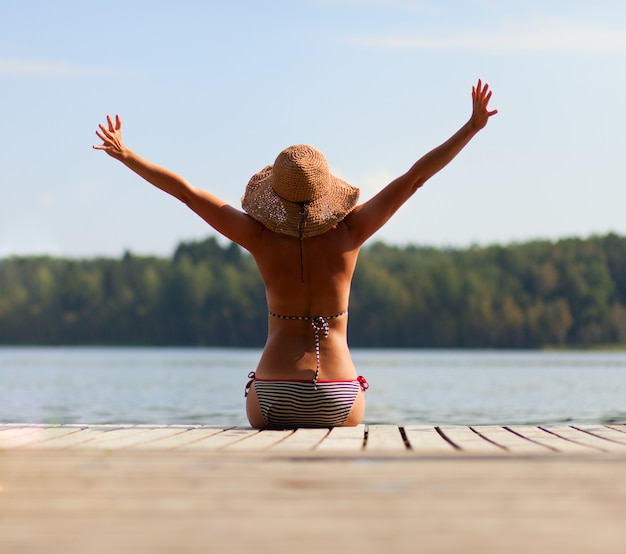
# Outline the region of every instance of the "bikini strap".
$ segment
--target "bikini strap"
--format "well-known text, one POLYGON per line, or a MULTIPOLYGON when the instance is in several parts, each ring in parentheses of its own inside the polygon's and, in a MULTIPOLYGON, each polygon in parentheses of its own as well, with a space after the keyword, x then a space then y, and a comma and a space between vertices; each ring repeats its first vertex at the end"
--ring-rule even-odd
MULTIPOLYGON (((249 380, 245 387, 244 396, 247 397, 251 388, 254 383, 256 379, 256 373, 252 370, 248 375, 249 380)), ((370 386, 365 377, 359 375, 356 380, 359 384, 362 391, 365 392, 368 390, 370 386)), ((314 383, 317 385, 317 382, 314 383)))
POLYGON ((338 314, 329 316, 296 316, 280 315, 268 310, 268 314, 273 317, 280 319, 287 320, 314 321, 315 320, 330 320, 339 318, 348 315, 348 309, 338 314))

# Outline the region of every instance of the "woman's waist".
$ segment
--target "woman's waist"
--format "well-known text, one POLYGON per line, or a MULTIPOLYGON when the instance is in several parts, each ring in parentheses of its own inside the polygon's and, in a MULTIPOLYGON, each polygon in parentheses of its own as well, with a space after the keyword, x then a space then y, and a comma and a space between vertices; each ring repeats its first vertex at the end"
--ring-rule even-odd
MULTIPOLYGON (((316 354, 315 350, 299 351, 292 351, 287 348, 280 350, 268 349, 266 348, 256 369, 256 378, 263 379, 312 380, 318 367, 316 354)), ((347 348, 332 352, 321 352, 318 379, 323 380, 352 380, 357 378, 357 372, 347 348)))
POLYGON ((300 327, 297 321, 295 325, 291 322, 280 322, 269 326, 266 344, 264 348, 265 352, 284 352, 288 355, 297 355, 308 352, 316 352, 317 348, 323 354, 327 353, 332 354, 343 352, 349 355, 347 341, 347 327, 342 325, 335 326, 326 333, 322 331, 316 331, 309 326, 300 327))

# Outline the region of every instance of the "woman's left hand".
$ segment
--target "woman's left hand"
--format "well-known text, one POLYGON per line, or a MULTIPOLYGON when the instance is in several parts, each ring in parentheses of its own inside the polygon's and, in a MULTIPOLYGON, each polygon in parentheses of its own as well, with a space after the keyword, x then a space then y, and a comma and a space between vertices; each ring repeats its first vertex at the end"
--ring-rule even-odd
POLYGON ((489 111, 488 104, 491 98, 492 94, 488 84, 484 83, 479 79, 477 85, 472 87, 473 112, 469 122, 477 131, 485 127, 490 117, 498 113, 498 110, 493 110, 489 111))

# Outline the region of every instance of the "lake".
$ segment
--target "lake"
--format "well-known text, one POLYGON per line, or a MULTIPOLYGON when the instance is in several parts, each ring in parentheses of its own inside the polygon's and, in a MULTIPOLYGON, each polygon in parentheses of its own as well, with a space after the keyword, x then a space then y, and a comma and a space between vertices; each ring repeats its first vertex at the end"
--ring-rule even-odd
MULTIPOLYGON (((354 349, 353 354, 356 365, 369 382, 365 423, 404 424, 525 424, 626 422, 626 352, 469 351, 465 350, 380 350, 354 349)), ((255 368, 261 350, 205 348, 42 348, 0 347, 0 423, 56 423, 195 424, 246 425, 243 393, 248 373, 255 368)))

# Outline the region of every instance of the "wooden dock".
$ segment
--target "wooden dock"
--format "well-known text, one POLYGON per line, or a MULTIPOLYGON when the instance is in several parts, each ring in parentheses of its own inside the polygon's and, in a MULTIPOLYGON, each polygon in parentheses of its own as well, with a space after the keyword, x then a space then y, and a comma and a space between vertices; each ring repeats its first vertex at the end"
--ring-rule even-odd
POLYGON ((626 425, 477 426, 373 425, 327 430, 259 431, 244 427, 109 425, 50 425, 0 424, 0 553, 49 554, 258 552, 262 553, 340 551, 366 553, 536 553, 540 552, 621 553, 626 551, 626 425))
POLYGON ((328 429, 305 429, 281 431, 260 431, 245 427, 231 427, 191 425, 52 425, 0 424, 0 451, 110 451, 114 450, 137 451, 145 450, 232 453, 236 452, 314 456, 333 454, 362 457, 371 455, 414 456, 428 456, 454 453, 467 455, 504 454, 520 455, 557 453, 569 454, 613 453, 626 455, 626 425, 474 426, 442 426, 410 425, 402 427, 387 425, 375 425, 328 429))

